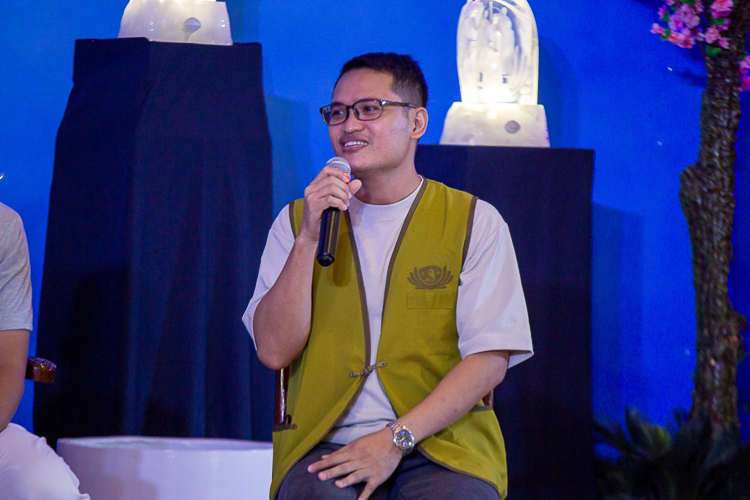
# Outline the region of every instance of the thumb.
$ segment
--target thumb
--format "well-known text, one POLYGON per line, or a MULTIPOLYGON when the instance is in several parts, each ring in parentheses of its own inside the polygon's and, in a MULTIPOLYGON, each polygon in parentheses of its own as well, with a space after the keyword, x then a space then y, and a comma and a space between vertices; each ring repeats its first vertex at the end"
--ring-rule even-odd
POLYGON ((362 186, 362 181, 358 179, 354 179, 348 184, 350 193, 353 195, 357 193, 362 186))

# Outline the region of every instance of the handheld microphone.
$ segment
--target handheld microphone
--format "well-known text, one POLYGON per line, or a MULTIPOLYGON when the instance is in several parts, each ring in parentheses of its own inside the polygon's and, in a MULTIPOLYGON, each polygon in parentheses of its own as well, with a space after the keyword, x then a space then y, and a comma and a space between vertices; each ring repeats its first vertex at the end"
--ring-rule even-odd
MULTIPOLYGON (((329 266, 334 262, 337 244, 341 215, 340 209, 330 207, 323 212, 321 222, 320 231, 317 254, 317 260, 320 265, 325 267, 329 266)), ((350 177, 351 167, 346 159, 339 157, 332 157, 326 164, 326 166, 337 168, 346 174, 350 177)))

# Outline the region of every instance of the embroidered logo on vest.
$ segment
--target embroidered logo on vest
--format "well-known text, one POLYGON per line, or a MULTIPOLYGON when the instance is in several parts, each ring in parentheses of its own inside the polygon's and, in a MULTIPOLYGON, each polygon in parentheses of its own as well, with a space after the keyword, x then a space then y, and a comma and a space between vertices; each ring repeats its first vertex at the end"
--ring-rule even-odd
POLYGON ((429 290, 442 289, 446 288, 446 285, 452 281, 453 277, 452 273, 444 265, 441 269, 439 266, 426 266, 419 269, 415 268, 408 278, 409 283, 413 284, 416 289, 425 289, 429 290))

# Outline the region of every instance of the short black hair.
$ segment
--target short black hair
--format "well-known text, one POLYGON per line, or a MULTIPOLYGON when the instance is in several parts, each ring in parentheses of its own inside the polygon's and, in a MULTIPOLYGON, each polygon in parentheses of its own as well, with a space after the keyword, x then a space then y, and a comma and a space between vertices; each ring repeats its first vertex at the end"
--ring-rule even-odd
POLYGON ((334 85, 334 89, 343 75, 350 71, 358 69, 367 69, 391 75, 394 79, 391 89, 403 99, 418 106, 426 107, 428 98, 428 87, 423 73, 417 62, 411 56, 392 53, 374 52, 355 57, 346 62, 342 67, 339 75, 334 85))

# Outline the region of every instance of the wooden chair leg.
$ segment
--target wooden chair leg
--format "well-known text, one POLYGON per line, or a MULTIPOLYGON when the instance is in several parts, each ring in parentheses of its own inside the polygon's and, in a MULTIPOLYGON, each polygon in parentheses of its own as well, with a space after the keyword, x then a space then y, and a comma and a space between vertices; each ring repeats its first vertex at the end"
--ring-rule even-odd
POLYGON ((276 385, 275 402, 274 425, 289 425, 291 422, 291 417, 287 412, 287 397, 289 373, 289 367, 286 367, 276 372, 276 385))
POLYGON ((493 407, 494 409, 494 389, 488 393, 483 399, 484 404, 487 406, 493 407))

